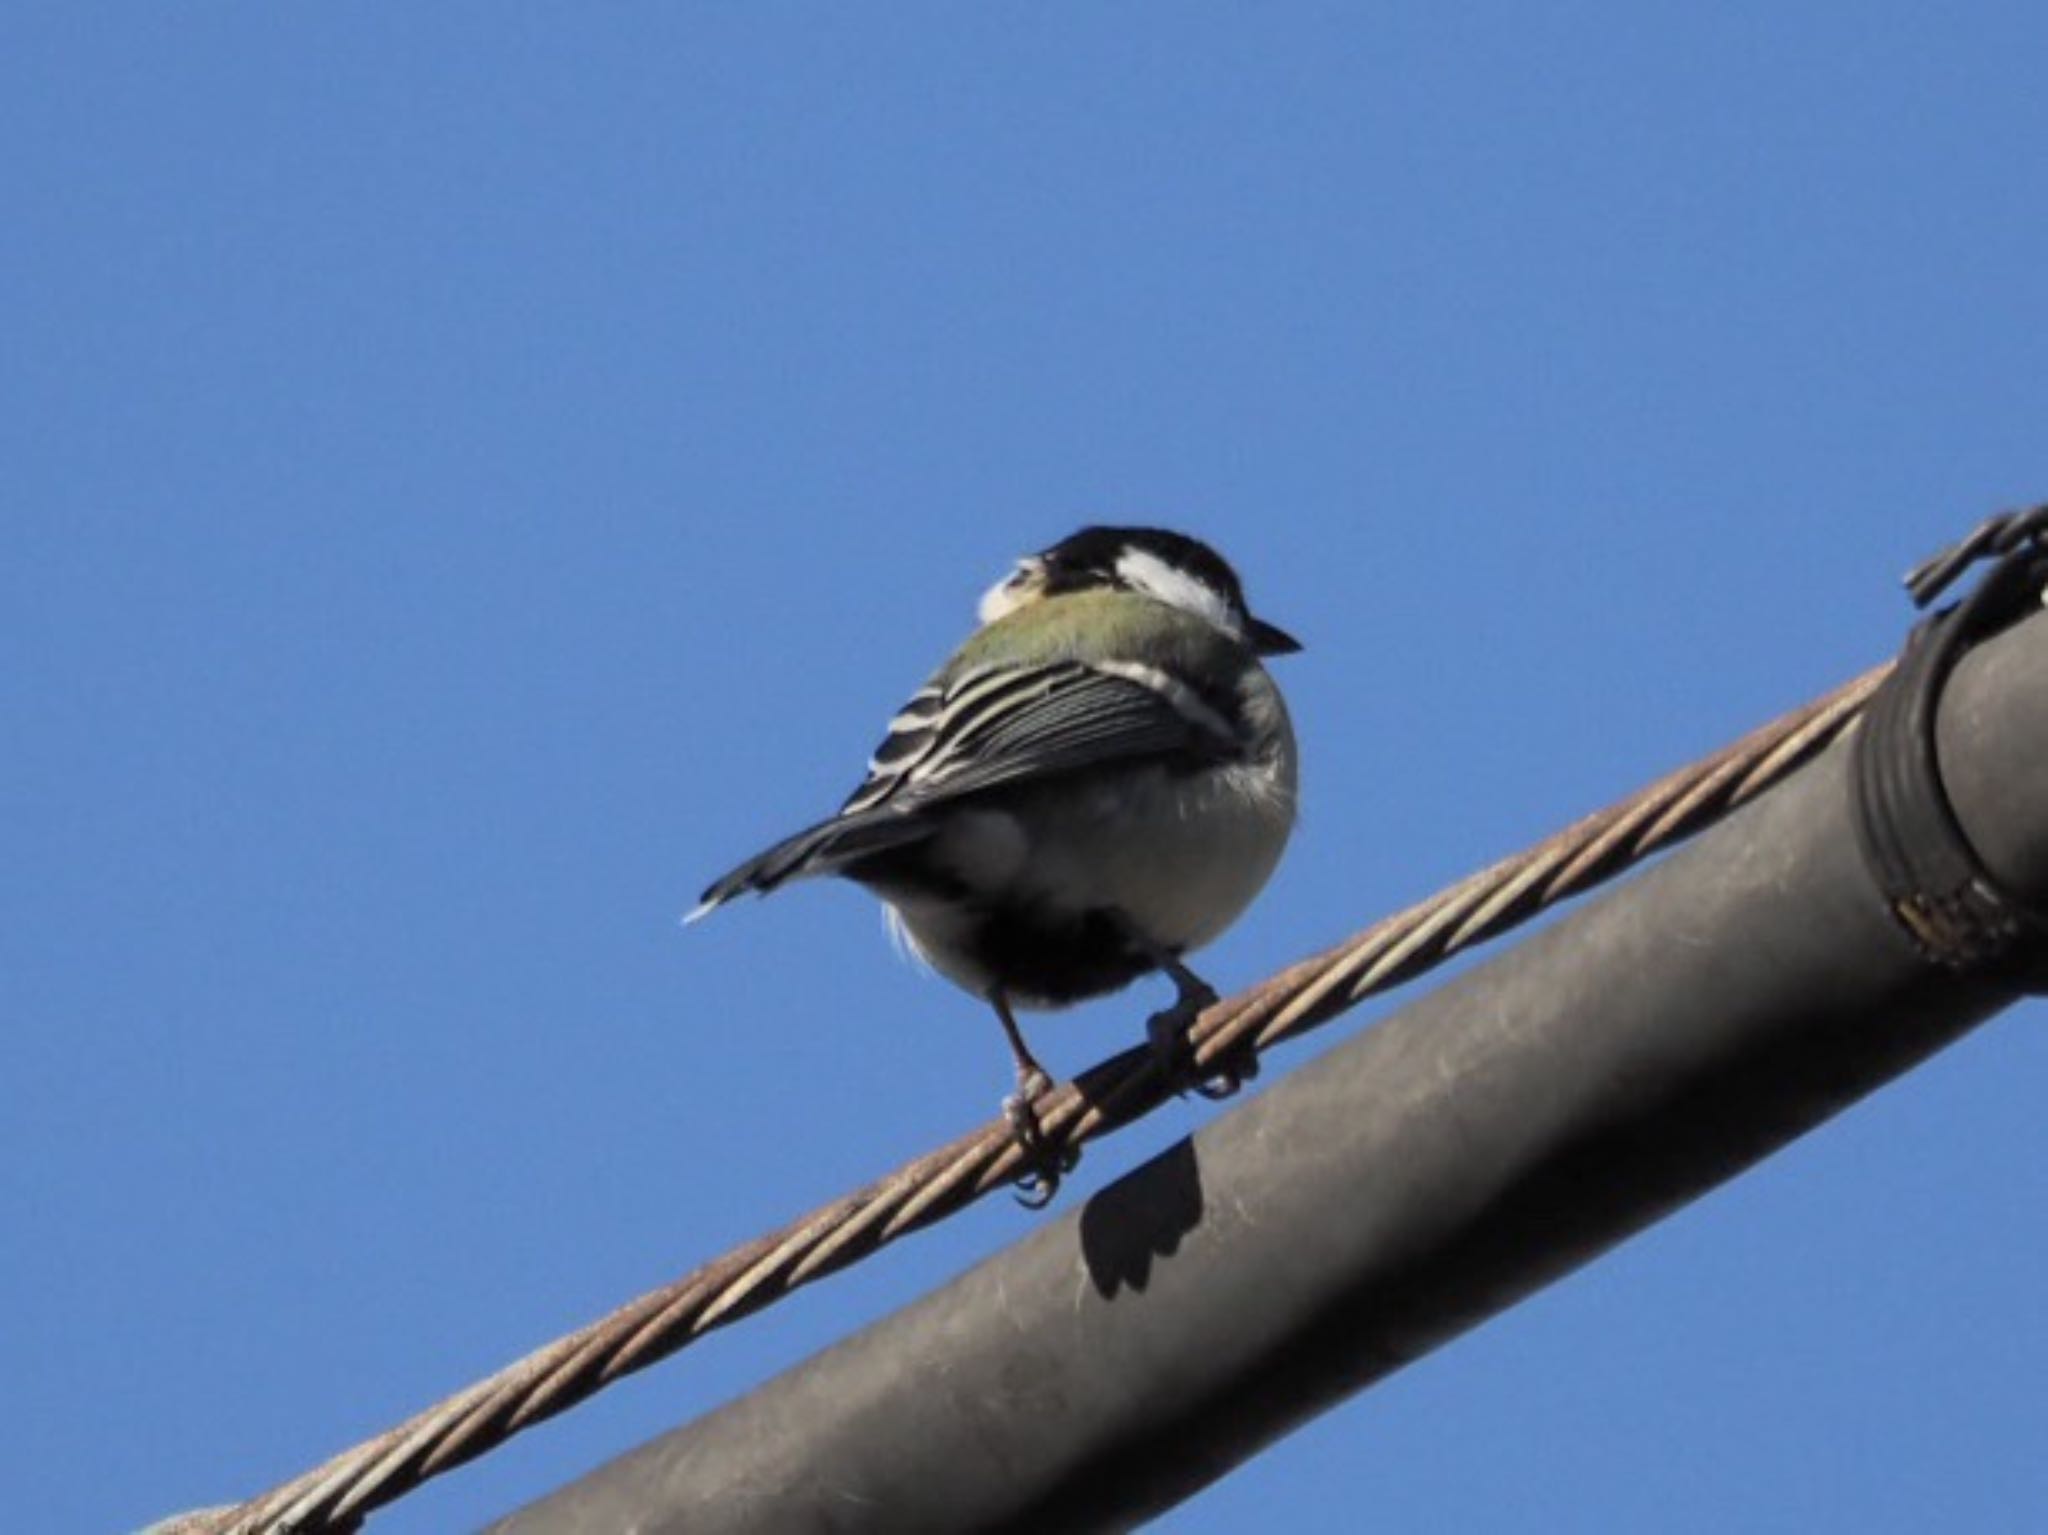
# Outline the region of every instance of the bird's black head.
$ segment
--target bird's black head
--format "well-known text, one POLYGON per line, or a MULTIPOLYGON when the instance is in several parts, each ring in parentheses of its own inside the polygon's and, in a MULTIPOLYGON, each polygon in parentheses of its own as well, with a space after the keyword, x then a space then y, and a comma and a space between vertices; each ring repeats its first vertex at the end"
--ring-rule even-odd
POLYGON ((1191 613, 1239 638, 1261 655, 1297 652, 1301 645, 1282 630, 1250 615, 1239 576, 1209 545, 1176 531, 1147 527, 1090 526, 1019 562, 1012 574, 984 597, 980 616, 987 622, 1036 599, 1092 589, 1133 590, 1191 613))

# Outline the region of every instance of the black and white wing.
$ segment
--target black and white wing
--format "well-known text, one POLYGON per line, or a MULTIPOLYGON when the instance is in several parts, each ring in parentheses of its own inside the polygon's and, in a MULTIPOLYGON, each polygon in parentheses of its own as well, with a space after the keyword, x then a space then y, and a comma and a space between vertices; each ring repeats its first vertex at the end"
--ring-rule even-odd
POLYGON ((1231 720, 1183 683, 1156 668, 1127 663, 1087 663, 1069 660, 1037 665, 988 665, 922 688, 894 717, 863 781, 835 817, 781 842, 711 885, 694 917, 746 890, 766 891, 795 876, 839 872, 869 856, 923 840, 937 825, 930 811, 987 790, 1112 762, 1148 759, 1194 763, 1228 757, 1239 742, 1231 720))
POLYGON ((1031 666, 996 665, 971 669, 943 686, 927 686, 900 711, 871 761, 868 775, 842 808, 842 817, 888 805, 905 812, 1032 777, 1056 774, 1111 761, 1187 755, 1210 758, 1232 751, 1236 737, 1230 722, 1183 683, 1154 668, 1125 663, 1091 664, 1071 660, 1031 666))

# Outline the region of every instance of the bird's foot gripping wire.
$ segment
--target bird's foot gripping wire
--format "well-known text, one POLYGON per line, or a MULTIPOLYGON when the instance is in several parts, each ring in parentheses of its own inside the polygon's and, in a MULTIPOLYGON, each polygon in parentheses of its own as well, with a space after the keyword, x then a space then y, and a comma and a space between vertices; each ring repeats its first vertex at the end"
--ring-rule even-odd
POLYGON ((1222 1065, 1206 1077, 1198 1071, 1187 1032, 1203 1011, 1218 1002, 1218 993, 1183 963, 1178 952, 1155 941, 1143 928, 1120 912, 1111 911, 1111 918, 1118 923, 1128 944, 1172 980, 1178 993, 1172 1005, 1147 1019, 1147 1037, 1162 1076, 1178 1096, 1191 1090, 1212 1101, 1229 1097, 1257 1073, 1257 1057, 1248 1053, 1243 1061, 1222 1065))
POLYGON ((1032 1209, 1044 1208, 1053 1199, 1064 1176, 1078 1166, 1079 1148, 1055 1146, 1045 1135, 1036 1110, 1036 1101, 1052 1090, 1052 1079, 1037 1062, 1025 1042, 1005 996, 997 991, 990 998, 1013 1054, 1017 1075, 1017 1089, 1002 1100, 1002 1113, 1024 1158, 1024 1170, 1014 1182, 1019 1202, 1032 1209))
POLYGON ((1174 1004, 1147 1019, 1147 1037, 1162 1072, 1178 1094, 1191 1090, 1212 1101, 1230 1097, 1258 1072, 1256 1055, 1246 1054, 1241 1061, 1225 1064, 1205 1076, 1198 1070, 1187 1032, 1200 1014, 1218 1000, 1215 991, 1176 960, 1165 967, 1179 990, 1174 1004))
POLYGON ((1036 1100, 1052 1090, 1052 1081, 1042 1070, 1034 1067, 1027 1071, 1020 1070, 1016 1090, 1002 1100, 1002 1112, 1009 1125, 1015 1142, 1024 1156, 1024 1168, 1013 1184, 1018 1201, 1027 1208, 1038 1209, 1050 1204, 1065 1176, 1079 1164, 1079 1150, 1071 1146, 1057 1146, 1045 1135, 1036 1110, 1036 1100))

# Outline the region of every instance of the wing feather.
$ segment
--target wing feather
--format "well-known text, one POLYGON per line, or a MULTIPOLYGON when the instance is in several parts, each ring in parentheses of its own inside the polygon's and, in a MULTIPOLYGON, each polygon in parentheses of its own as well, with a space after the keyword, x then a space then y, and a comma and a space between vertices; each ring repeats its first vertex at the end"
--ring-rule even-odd
POLYGON ((850 812, 886 804, 918 808, 1036 775, 1065 772, 1109 761, 1184 754, 1219 755, 1233 749, 1236 737, 1228 721, 1184 686, 1154 669, 1134 667, 1112 670, 1073 660, 1037 666, 981 668, 965 674, 946 689, 941 709, 923 723, 914 750, 879 751, 871 773, 846 804, 850 812))
POLYGON ((920 841, 936 829, 930 810, 1005 785, 1119 761, 1213 759, 1234 753, 1239 741, 1230 721, 1181 682, 1151 667, 1067 661, 1031 666, 987 665, 923 687, 897 714, 870 761, 869 772, 836 816, 782 841, 724 876, 708 889, 696 916, 747 890, 766 892, 789 879, 846 870, 861 860, 920 841))

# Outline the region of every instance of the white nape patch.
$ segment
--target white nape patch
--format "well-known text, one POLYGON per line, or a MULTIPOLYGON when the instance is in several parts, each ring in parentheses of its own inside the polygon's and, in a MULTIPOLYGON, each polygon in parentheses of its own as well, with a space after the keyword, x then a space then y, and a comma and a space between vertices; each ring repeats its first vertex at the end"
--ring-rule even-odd
POLYGON ((1202 579, 1137 546, 1126 546, 1116 561, 1116 575, 1131 588, 1206 621, 1236 639, 1243 639, 1243 624, 1223 594, 1202 579))
POLYGON ((993 623, 1022 607, 1036 596, 1043 579, 1043 562, 1035 556, 1020 560, 1010 574, 987 590, 980 600, 977 611, 979 620, 984 625, 993 623))

